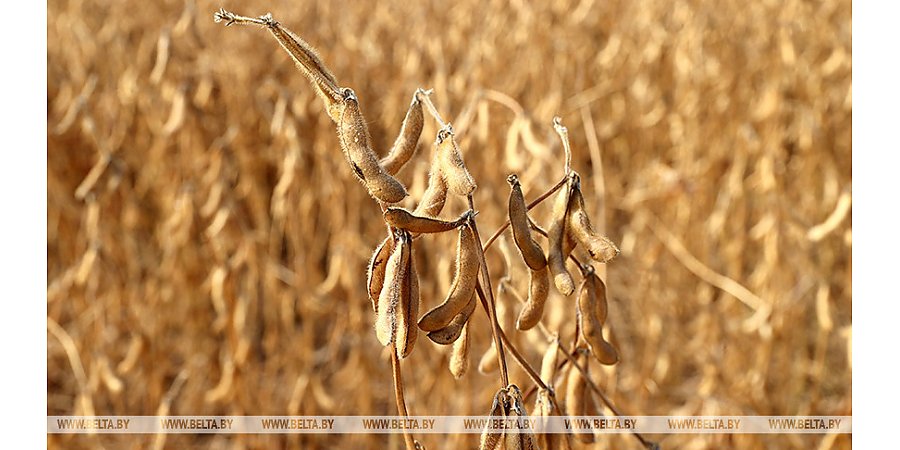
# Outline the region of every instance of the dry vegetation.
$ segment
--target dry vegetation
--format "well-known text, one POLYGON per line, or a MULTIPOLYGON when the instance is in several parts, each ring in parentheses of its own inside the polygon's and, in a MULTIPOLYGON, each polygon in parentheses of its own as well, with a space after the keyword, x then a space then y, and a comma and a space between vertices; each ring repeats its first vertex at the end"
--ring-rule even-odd
MULTIPOLYGON (((612 263, 595 267, 608 286, 607 336, 618 350, 619 363, 608 367, 580 355, 593 380, 624 413, 635 415, 734 415, 851 414, 851 2, 637 2, 584 0, 567 2, 380 2, 373 4, 240 2, 239 12, 272 14, 317 49, 338 80, 358 95, 375 148, 382 156, 394 141, 416 88, 433 88, 432 100, 454 129, 467 166, 478 186, 475 195, 482 241, 505 221, 510 190, 506 175, 517 173, 526 201, 533 199, 561 180, 566 160, 550 119, 559 114, 570 133, 573 169, 580 173, 587 214, 622 250, 612 263)), ((264 30, 229 30, 213 23, 212 13, 225 3, 53 1, 48 2, 48 414, 396 415, 389 347, 379 344, 365 280, 368 258, 386 235, 381 211, 348 168, 328 113, 308 82, 264 30)), ((492 343, 491 324, 480 304, 467 327, 471 369, 461 377, 450 346, 435 345, 420 332, 415 350, 401 362, 410 414, 487 414, 498 387, 496 375, 474 370, 492 343)), ((49 436, 50 448, 402 448, 402 435, 82 436, 49 436)), ((517 255, 503 257, 514 238, 510 232, 486 253, 501 326, 531 365, 539 369, 547 341, 540 327, 518 332, 516 320, 529 289, 529 268, 517 255)), ((416 240, 415 258, 423 313, 442 302, 451 284, 457 232, 416 240)), ((677 435, 653 437, 666 448, 847 448, 848 436, 677 435)), ((436 123, 427 116, 416 155, 397 175, 411 195, 399 205, 412 210, 426 189, 436 123)), ((542 321, 570 347, 575 331, 577 294, 564 297, 551 288, 542 321)), ((430 448, 473 448, 478 435, 416 437, 430 448)), ((595 448, 640 448, 631 435, 598 435, 595 448)), ((463 197, 450 195, 441 218, 454 220, 470 208, 463 197)), ((509 379, 526 391, 534 384, 509 355, 509 379)), ((532 210, 532 218, 547 229, 553 199, 532 210)), ((584 389, 571 373, 561 389, 584 389)))

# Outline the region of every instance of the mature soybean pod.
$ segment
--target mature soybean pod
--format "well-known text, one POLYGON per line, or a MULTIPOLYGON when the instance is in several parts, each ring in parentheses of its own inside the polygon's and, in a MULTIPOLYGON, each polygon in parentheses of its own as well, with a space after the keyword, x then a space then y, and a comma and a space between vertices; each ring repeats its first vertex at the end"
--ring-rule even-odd
POLYGON ((364 183, 372 196, 386 203, 395 203, 400 201, 408 195, 404 186, 397 180, 383 170, 371 146, 371 141, 365 120, 360 110, 356 96, 350 88, 344 88, 345 95, 342 105, 342 109, 338 129, 339 140, 346 157, 358 178, 364 183))
POLYGON ((336 123, 339 119, 339 105, 342 98, 342 94, 335 78, 321 60, 314 48, 307 43, 293 32, 282 26, 269 15, 260 17, 271 33, 277 40, 284 50, 288 52, 299 69, 303 72, 316 88, 318 94, 326 104, 329 115, 336 123))
POLYGON ((508 204, 509 218, 515 242, 517 247, 521 253, 524 260, 530 269, 537 271, 544 269, 547 265, 547 261, 542 248, 535 241, 532 236, 527 213, 527 208, 520 184, 516 175, 509 175, 507 180, 511 187, 508 204))
POLYGON ((424 216, 418 216, 404 209, 395 207, 389 207, 383 214, 385 220, 390 226, 408 231, 414 233, 439 233, 449 231, 458 228, 467 222, 471 216, 471 211, 465 213, 456 220, 452 221, 446 221, 424 216))
POLYGON ((613 345, 608 342, 602 337, 602 333, 598 327, 593 329, 597 331, 591 331, 588 333, 596 333, 597 337, 595 338, 588 338, 586 334, 585 339, 588 341, 591 348, 591 352, 597 361, 605 365, 615 365, 619 360, 617 351, 613 345))
MULTIPOLYGON (((614 347, 603 338, 602 331, 602 322, 597 318, 602 309, 598 304, 599 300, 597 295, 596 284, 591 282, 589 277, 582 284, 578 305, 579 326, 583 338, 587 343, 591 352, 600 363, 606 365, 615 365, 618 361, 618 354, 614 347)), ((600 281, 598 277, 595 281, 600 281)))
POLYGON ((606 294, 606 287, 604 283, 591 268, 585 278, 585 282, 584 290, 581 294, 582 296, 587 295, 590 297, 586 301, 593 304, 592 313, 600 324, 605 324, 608 314, 608 304, 606 294))
POLYGON ((549 386, 553 386, 557 368, 557 363, 559 346, 558 335, 554 334, 551 339, 546 350, 545 351, 542 360, 540 376, 542 381, 549 386))
POLYGON ((453 344, 449 366, 450 371, 455 378, 458 379, 462 378, 467 372, 469 363, 469 354, 468 331, 469 326, 467 321, 463 327, 460 336, 453 344))
POLYGON ((405 274, 407 279, 402 285, 400 301, 397 313, 398 323, 396 337, 396 350, 398 355, 401 359, 407 357, 413 350, 418 334, 418 328, 416 322, 420 301, 418 276, 415 261, 415 255, 411 239, 409 242, 410 253, 407 263, 405 274))
POLYGON ((457 314, 462 311, 474 296, 476 282, 480 264, 479 258, 480 244, 476 239, 471 226, 467 225, 459 228, 459 237, 457 251, 456 273, 447 299, 442 303, 425 314, 418 322, 420 329, 427 331, 434 331, 446 327, 457 314))
MULTIPOLYGON (((567 381, 565 402, 566 412, 568 416, 582 416, 586 415, 588 398, 587 383, 581 372, 575 366, 569 368, 567 381)), ((579 349, 575 357, 576 362, 587 371, 588 367, 586 355, 584 349, 579 349)), ((576 438, 583 443, 590 443, 594 442, 594 435, 589 433, 576 433, 576 438)))
POLYGON ((387 156, 381 161, 381 165, 388 174, 392 175, 396 175, 405 164, 409 161, 416 151, 418 141, 422 131, 424 121, 422 104, 417 95, 418 91, 413 98, 404 120, 399 134, 387 156))
POLYGON ((428 332, 427 337, 434 342, 441 345, 449 345, 456 341, 460 336, 462 331, 475 309, 477 303, 474 294, 462 311, 453 317, 448 325, 440 329, 428 332))
POLYGON ((450 191, 457 195, 466 197, 476 189, 476 184, 466 167, 454 136, 451 124, 447 124, 437 132, 436 146, 440 164, 439 166, 450 191))
POLYGON ((429 177, 428 186, 415 210, 415 214, 434 217, 440 214, 446 202, 448 187, 436 162, 433 162, 429 177))
POLYGON ((551 223, 548 229, 548 265, 556 287, 559 292, 566 296, 572 294, 575 288, 574 281, 566 266, 567 253, 563 250, 566 238, 566 220, 568 212, 569 197, 574 177, 569 179, 561 189, 554 203, 551 218, 551 223))
POLYGON ((605 263, 613 259, 619 254, 619 250, 613 242, 607 238, 595 232, 591 224, 589 217, 585 211, 584 204, 584 199, 581 192, 580 183, 576 183, 574 187, 569 201, 568 230, 572 237, 587 250, 592 259, 598 262, 605 263))
POLYGON ((377 312, 378 308, 378 300, 384 284, 386 266, 387 261, 391 254, 393 249, 393 241, 391 236, 388 236, 375 250, 368 265, 367 278, 368 294, 373 307, 373 311, 377 312))
POLYGON ((516 328, 521 331, 529 330, 535 326, 541 319, 543 314, 544 308, 549 292, 549 269, 545 267, 540 271, 530 270, 529 293, 528 299, 518 317, 516 324, 516 328))
POLYGON ((407 280, 405 276, 406 267, 408 263, 410 245, 407 233, 397 233, 395 237, 396 241, 392 252, 386 264, 384 286, 379 295, 375 326, 376 336, 381 344, 386 346, 395 341, 397 326, 397 310, 404 284, 407 280))
MULTIPOLYGON (((546 427, 550 417, 561 415, 561 411, 554 407, 554 396, 549 389, 538 389, 536 396, 535 410, 534 415, 541 417, 546 427)), ((570 450, 571 446, 569 442, 570 434, 568 433, 563 434, 559 433, 545 433, 536 436, 536 441, 537 447, 542 449, 563 450, 570 450)))
MULTIPOLYGON (((507 431, 506 442, 506 450, 537 450, 537 445, 536 440, 533 432, 530 428, 526 429, 520 429, 517 427, 512 427, 507 431)), ((524 406, 521 393, 515 385, 510 385, 508 389, 508 394, 510 402, 509 418, 515 420, 528 419, 527 413, 524 406)))

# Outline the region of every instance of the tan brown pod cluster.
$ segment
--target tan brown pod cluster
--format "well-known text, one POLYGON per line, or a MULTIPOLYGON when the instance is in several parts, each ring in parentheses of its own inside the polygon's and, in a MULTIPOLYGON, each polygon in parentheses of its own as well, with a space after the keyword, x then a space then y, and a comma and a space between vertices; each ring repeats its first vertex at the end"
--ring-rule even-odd
POLYGON ((474 192, 477 186, 473 178, 467 170, 454 135, 452 126, 448 123, 438 131, 435 144, 436 148, 438 166, 450 191, 457 195, 465 197, 474 192))
POLYGON ((513 174, 508 176, 507 180, 511 187, 508 205, 510 223, 516 245, 529 268, 535 271, 539 271, 545 268, 547 264, 547 260, 542 249, 532 237, 531 230, 527 213, 527 206, 522 191, 520 183, 516 175, 513 174))
POLYGON ((479 450, 534 450, 538 449, 533 430, 529 425, 525 423, 528 418, 520 390, 516 385, 512 384, 500 389, 495 395, 492 404, 490 414, 492 418, 504 419, 505 425, 513 425, 507 421, 511 419, 518 421, 520 426, 505 426, 501 428, 493 427, 494 423, 490 421, 482 433, 480 442, 479 450))
POLYGON ((606 365, 612 365, 618 363, 618 353, 612 345, 603 338, 602 328, 608 314, 608 308, 605 284, 594 272, 592 267, 587 272, 581 286, 577 310, 577 314, 582 337, 589 347, 591 352, 600 363, 606 365))
POLYGON ((365 120, 360 110, 357 98, 353 91, 347 87, 342 89, 344 97, 338 122, 338 134, 342 149, 357 176, 363 183, 374 198, 386 203, 397 203, 407 196, 406 188, 396 179, 384 171, 371 145, 371 140, 365 120))
POLYGON ((548 229, 548 240, 549 244, 547 261, 555 286, 560 293, 567 296, 574 292, 575 286, 572 276, 566 266, 566 261, 571 251, 570 245, 566 245, 567 235, 567 220, 570 195, 576 175, 570 177, 561 189, 554 203, 551 218, 551 223, 548 229))
POLYGON ((581 190, 580 181, 576 176, 573 184, 568 207, 567 225, 570 236, 588 252, 592 259, 601 263, 605 263, 613 259, 619 254, 619 250, 615 244, 606 237, 595 232, 584 207, 584 199, 581 190))
POLYGON ((456 272, 448 296, 445 301, 425 314, 418 322, 419 328, 427 332, 439 330, 447 326, 470 302, 474 302, 475 288, 480 264, 479 253, 481 244, 477 240, 471 226, 468 224, 459 228, 459 238, 457 247, 456 272))
POLYGON ((411 235, 403 230, 397 230, 392 237, 386 238, 376 249, 370 261, 368 271, 368 293, 376 315, 376 335, 383 346, 394 342, 398 356, 403 359, 410 354, 414 346, 418 333, 416 322, 420 303, 419 286, 411 235))
POLYGON ((392 175, 396 175, 415 153, 422 130, 424 122, 424 117, 422 104, 418 97, 420 90, 417 90, 413 97, 412 101, 402 124, 400 132, 391 149, 385 158, 381 160, 381 165, 388 174, 392 175))

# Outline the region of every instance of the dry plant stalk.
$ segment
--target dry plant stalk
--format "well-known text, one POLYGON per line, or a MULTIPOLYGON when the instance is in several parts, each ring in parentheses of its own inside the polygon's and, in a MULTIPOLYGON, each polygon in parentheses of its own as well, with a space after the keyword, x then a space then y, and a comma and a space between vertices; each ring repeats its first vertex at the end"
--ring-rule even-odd
MULTIPOLYGON (((496 309, 499 323, 501 324, 502 329, 510 329, 514 326, 512 309, 508 304, 509 289, 502 280, 497 289, 497 300, 496 309)), ((480 373, 485 374, 493 373, 499 369, 499 364, 496 344, 492 342, 479 361, 478 369, 480 373)))
MULTIPOLYGON (((315 86, 337 128, 342 151, 356 174, 380 205, 389 234, 374 250, 367 269, 367 292, 374 309, 376 338, 382 345, 390 346, 397 404, 400 415, 407 415, 399 361, 411 354, 419 329, 426 331, 429 339, 440 345, 451 345, 450 370, 455 379, 465 376, 469 363, 469 320, 477 306, 476 292, 490 319, 493 345, 484 357, 496 357, 503 387, 495 394, 491 415, 507 417, 527 417, 519 388, 508 383, 504 345, 540 389, 538 409, 543 417, 558 413, 552 390, 558 341, 551 342, 539 376, 499 326, 498 313, 484 252, 494 238, 482 245, 478 233, 473 195, 477 186, 465 164, 451 124, 444 122, 430 98, 431 91, 416 90, 396 141, 386 157, 379 160, 373 150, 369 132, 355 93, 349 88, 341 88, 312 48, 268 15, 253 19, 222 11, 215 15, 216 21, 262 25, 270 31, 315 86), (421 235, 443 233, 458 229, 455 273, 446 300, 417 319, 419 304, 419 284, 412 239, 421 235), (439 123, 427 188, 415 211, 386 205, 406 198, 408 192, 393 176, 413 157, 423 125, 423 104, 439 123), (453 221, 436 218, 445 205, 448 193, 467 198, 470 209, 453 221)), ((517 175, 507 177, 511 190, 507 207, 516 245, 530 272, 528 298, 515 326, 520 330, 529 330, 540 322, 548 295, 551 273, 558 290, 566 296, 574 292, 574 280, 565 265, 576 245, 584 246, 593 259, 606 263, 619 252, 612 242, 594 232, 584 208, 579 178, 571 169, 571 153, 565 128, 557 117, 552 124, 563 141, 566 157, 563 179, 534 202, 527 205, 517 175), (529 220, 528 211, 561 188, 552 211, 550 230, 546 233, 529 220), (548 236, 549 248, 547 255, 532 236, 532 228, 548 236)), ((605 289, 592 270, 581 269, 585 275, 577 308, 580 332, 599 361, 612 364, 601 330, 606 316, 605 289)), ((482 436, 481 449, 530 449, 538 447, 531 430, 486 430, 482 436)), ((570 368, 566 396, 570 410, 584 416, 587 374, 570 368)), ((478 367, 484 372, 492 371, 493 365, 483 357, 478 367)), ((407 432, 405 439, 408 449, 418 445, 407 432)), ((511 257, 507 256, 507 277, 511 276, 511 257)))

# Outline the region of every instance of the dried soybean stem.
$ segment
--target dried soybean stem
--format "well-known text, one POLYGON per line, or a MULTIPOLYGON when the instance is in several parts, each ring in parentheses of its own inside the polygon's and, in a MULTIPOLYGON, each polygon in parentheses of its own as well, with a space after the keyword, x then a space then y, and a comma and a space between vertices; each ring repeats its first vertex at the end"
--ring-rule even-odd
POLYGON ((252 24, 266 26, 267 22, 260 18, 250 17, 238 15, 222 9, 221 8, 218 12, 214 13, 214 18, 216 22, 226 21, 225 26, 230 26, 236 24, 252 24))
POLYGON ((226 26, 237 24, 251 24, 266 27, 297 64, 301 67, 322 91, 334 100, 338 100, 342 97, 341 92, 334 77, 327 69, 311 46, 272 18, 271 13, 256 18, 238 15, 221 8, 214 16, 215 23, 224 21, 226 26))
MULTIPOLYGON (((572 355, 560 339, 557 338, 557 343, 559 346, 560 351, 574 368, 577 369, 585 380, 588 386, 616 416, 623 416, 623 415, 607 396, 600 390, 588 375, 586 369, 579 365, 572 355)), ((631 432, 641 443, 647 449, 655 448, 655 443, 649 441, 637 432, 631 432)))
POLYGON ((525 117, 526 115, 524 108, 513 98, 506 94, 492 89, 488 89, 483 92, 484 98, 505 106, 513 112, 518 117, 525 117))
MULTIPOLYGON (((396 401, 399 415, 404 418, 409 415, 406 405, 403 390, 403 384, 400 363, 396 348, 396 343, 391 343, 391 354, 392 374, 394 385, 396 401)), ((404 429, 403 435, 407 450, 416 450, 417 448, 415 440, 408 430, 404 429)))
POLYGON ((666 228, 658 217, 653 214, 650 229, 679 262, 700 279, 709 284, 733 296, 750 309, 755 312, 766 306, 766 302, 739 282, 715 271, 703 263, 692 254, 679 239, 666 228))
MULTIPOLYGON (((526 372, 535 384, 542 389, 548 389, 548 387, 541 379, 539 375, 511 342, 501 328, 498 328, 501 340, 519 364, 526 372)), ((476 285, 476 289, 483 306, 487 309, 487 301, 480 285, 476 285)))
POLYGON ((430 96, 434 91, 430 89, 428 90, 423 90, 417 91, 417 95, 426 107, 431 115, 435 118, 441 128, 443 128, 446 124, 442 117, 431 100, 430 96))
MULTIPOLYGON (((504 348, 500 336, 501 331, 496 313, 496 305, 492 290, 490 276, 484 252, 483 247, 477 245, 480 264, 479 272, 488 294, 488 301, 485 308, 491 322, 492 335, 499 363, 501 382, 501 387, 505 387, 509 385, 507 367, 504 348)), ((471 219, 471 226, 477 243, 481 242, 475 219, 471 219)), ((470 210, 475 211, 473 196, 471 194, 467 197, 470 210)), ((476 279, 476 290, 480 283, 476 279)))
POLYGON ((572 155, 568 135, 568 131, 566 127, 562 125, 561 118, 557 116, 553 118, 553 126, 555 130, 560 137, 565 151, 565 174, 568 175, 571 170, 571 165, 572 155))
MULTIPOLYGON (((568 181, 568 177, 566 174, 559 182, 537 198, 528 204, 526 211, 529 211, 535 207, 562 187, 568 181)), ((509 219, 487 240, 483 247, 483 251, 487 251, 494 242, 510 225, 509 219)))

